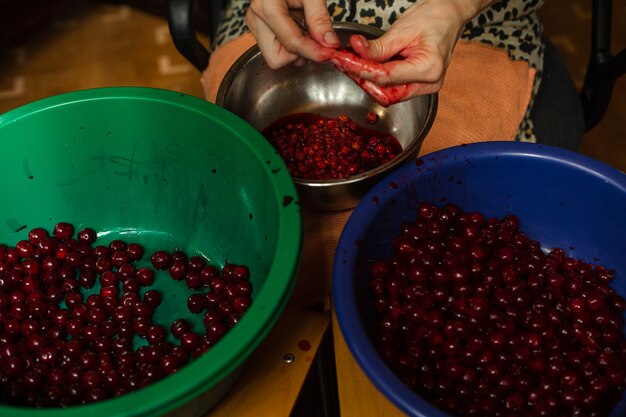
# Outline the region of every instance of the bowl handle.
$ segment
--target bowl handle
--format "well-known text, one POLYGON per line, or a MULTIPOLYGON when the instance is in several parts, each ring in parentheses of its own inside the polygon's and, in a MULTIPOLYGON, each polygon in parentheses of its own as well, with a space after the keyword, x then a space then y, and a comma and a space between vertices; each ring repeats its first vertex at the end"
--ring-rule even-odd
POLYGON ((210 54, 197 37, 192 18, 193 8, 193 0, 167 0, 167 5, 168 25, 173 42, 179 52, 202 73, 207 66, 210 54))

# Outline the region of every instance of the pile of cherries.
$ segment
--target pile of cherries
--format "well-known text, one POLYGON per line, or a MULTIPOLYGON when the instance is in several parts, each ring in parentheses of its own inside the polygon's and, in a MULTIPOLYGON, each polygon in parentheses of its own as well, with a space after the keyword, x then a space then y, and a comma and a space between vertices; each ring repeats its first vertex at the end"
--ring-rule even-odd
POLYGON ((93 402, 115 397, 146 386, 178 370, 206 351, 235 325, 250 305, 252 290, 247 267, 228 263, 220 269, 198 256, 189 257, 181 251, 157 251, 149 258, 154 268, 137 266, 144 256, 144 247, 138 244, 115 240, 106 245, 95 246, 97 235, 95 229, 85 228, 76 233, 71 223, 57 223, 51 235, 45 228, 30 229, 27 239, 19 241, 13 248, 0 244, 0 401, 7 404, 37 407, 67 406, 93 402), (161 304, 164 295, 157 290, 148 288, 159 278, 154 269, 167 271, 172 279, 184 281, 189 289, 195 290, 186 301, 191 313, 202 314, 205 331, 196 333, 181 308, 181 316, 168 326, 156 323, 152 316, 161 304))
MULTIPOLYGON (((262 133, 276 149, 285 162, 290 173, 295 178, 321 180, 344 179, 368 171, 389 161, 395 157, 403 150, 396 138, 386 133, 360 127, 348 116, 342 115, 335 118, 329 118, 303 113, 288 116, 275 122, 262 133)), ((378 116, 372 112, 365 118, 370 125, 378 122, 378 116)))
POLYGON ((429 202, 420 204, 416 221, 402 223, 400 232, 392 241, 393 253, 388 259, 371 262, 370 286, 378 316, 373 338, 381 356, 401 379, 424 398, 454 416, 608 416, 626 388, 626 340, 623 332, 626 301, 609 286, 615 271, 568 257, 559 247, 544 253, 539 242, 532 240, 519 229, 520 221, 515 215, 508 215, 500 219, 486 218, 480 213, 466 212, 451 204, 440 207, 429 202))

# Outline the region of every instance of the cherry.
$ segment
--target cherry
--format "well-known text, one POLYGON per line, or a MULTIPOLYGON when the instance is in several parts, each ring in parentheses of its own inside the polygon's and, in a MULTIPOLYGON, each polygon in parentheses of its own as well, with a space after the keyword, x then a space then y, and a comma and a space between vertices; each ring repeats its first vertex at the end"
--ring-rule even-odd
POLYGON ((181 345, 189 351, 193 351, 199 347, 202 342, 202 338, 198 334, 191 331, 187 331, 180 337, 181 345))
POLYGON ((8 248, 7 250, 6 257, 6 261, 10 264, 14 264, 20 261, 22 257, 20 251, 16 248, 8 248))
POLYGON ((76 238, 79 242, 91 245, 95 242, 97 238, 97 234, 95 230, 91 228, 85 228, 81 230, 78 233, 76 238))
POLYGON ((73 225, 69 223, 65 222, 59 222, 54 226, 53 231, 54 236, 60 239, 70 239, 74 234, 75 230, 73 225))
POLYGON ((200 273, 201 279, 205 286, 209 286, 212 279, 219 276, 220 272, 218 268, 212 265, 208 265, 204 267, 203 267, 200 273))
POLYGON ((126 250, 127 244, 123 240, 119 239, 114 239, 109 243, 108 247, 109 249, 112 253, 117 252, 122 252, 126 250))
POLYGON ((165 328, 157 325, 152 325, 148 330, 146 337, 150 344, 154 345, 160 343, 165 342, 167 334, 165 328))
POLYGON ((168 271, 171 277, 175 280, 180 280, 185 279, 186 274, 187 270, 187 262, 182 259, 178 259, 174 260, 172 257, 172 262, 169 267, 168 271))
POLYGON ((220 321, 211 321, 205 324, 206 336, 212 340, 218 340, 225 335, 227 331, 227 327, 220 321))
POLYGON ((186 320, 181 318, 182 319, 177 319, 173 321, 170 327, 170 330, 173 336, 179 339, 186 333, 190 331, 191 327, 190 323, 186 320))
POLYGON ((16 248, 19 252, 22 258, 27 258, 34 255, 36 250, 36 246, 29 240, 21 240, 16 244, 16 248))
POLYGON ((139 290, 141 285, 139 282, 136 278, 128 278, 122 282, 122 289, 124 293, 138 293, 139 290))
POLYGON ((133 307, 135 303, 139 301, 139 297, 138 293, 134 292, 126 292, 121 296, 119 300, 121 305, 131 308, 133 307))
POLYGON ((233 296, 246 296, 250 297, 252 294, 252 285, 251 281, 243 280, 238 282, 233 285, 232 290, 233 296))
POLYGON ((153 267, 159 270, 163 270, 169 268, 171 261, 171 257, 169 253, 163 250, 157 251, 153 253, 150 259, 153 267))
POLYGON ((133 322, 133 330, 139 335, 143 337, 146 335, 151 325, 151 323, 150 319, 144 316, 140 316, 136 318, 135 318, 133 322))
MULTIPOLYGON (((440 207, 431 202, 423 202, 417 207, 417 220, 402 223, 390 246, 394 253, 390 258, 372 260, 369 287, 378 318, 373 328, 373 341, 381 356, 406 384, 430 402, 458 416, 575 415, 592 415, 583 410, 594 410, 594 415, 606 416, 626 387, 626 341, 623 332, 626 301, 607 285, 613 279, 614 271, 570 258, 559 247, 543 253, 540 244, 521 232, 519 218, 510 214, 501 219, 485 218, 481 213, 465 212, 453 204, 440 207), (597 404, 611 404, 600 411, 597 404)), ((210 307, 203 320, 209 337, 223 320, 230 325, 237 321, 230 318, 242 304, 231 283, 234 267, 229 267, 206 297, 210 307)))
POLYGON ((162 298, 161 293, 155 290, 150 290, 146 291, 143 297, 144 301, 145 304, 153 309, 157 308, 161 303, 162 302, 162 298))
POLYGON ((239 296, 241 297, 234 298, 232 302, 232 306, 234 310, 240 312, 244 312, 249 308, 251 303, 251 299, 249 297, 245 296, 239 296))
POLYGON ((121 279, 125 280, 133 278, 134 279, 136 275, 136 271, 134 266, 129 263, 124 263, 119 266, 118 265, 118 270, 117 272, 121 279))
POLYGON ((152 316, 153 312, 154 311, 152 307, 147 304, 143 302, 137 301, 133 306, 133 312, 135 317, 144 317, 149 318, 152 316))
POLYGON ((196 270, 190 270, 186 273, 185 277, 185 281, 187 288, 194 290, 197 290, 203 287, 204 284, 200 273, 196 270))
POLYGON ((380 118, 378 114, 374 112, 370 111, 371 112, 368 112, 366 116, 366 120, 368 124, 377 124, 380 118))
POLYGON ((184 278, 190 289, 197 290, 207 287, 213 278, 223 280, 213 284, 221 293, 208 296, 198 291, 189 298, 189 308, 198 314, 203 312, 204 334, 196 334, 187 320, 179 319, 167 327, 153 321, 154 311, 162 304, 163 298, 158 290, 148 289, 140 295, 141 287, 150 287, 155 281, 155 270, 145 267, 136 269, 134 263, 143 259, 144 250, 141 245, 113 239, 108 246, 92 246, 98 237, 94 229, 82 228, 74 238, 74 227, 68 223, 56 223, 51 237, 44 228, 31 229, 27 240, 19 241, 14 247, 0 246, 0 383, 4 388, 0 400, 15 405, 42 407, 62 407, 104 400, 148 385, 179 369, 205 352, 225 335, 251 303, 252 286, 248 268, 242 265, 229 264, 220 270, 199 256, 188 257, 183 251, 177 250, 170 255, 166 251, 154 252, 150 258, 155 268, 166 269, 177 279, 184 278), (132 343, 135 336, 143 337, 150 343, 135 350, 132 343), (177 345, 168 341, 169 333, 178 340, 177 345), (82 292, 98 284, 96 291, 82 292), (211 300, 215 310, 206 310, 211 300))
POLYGON ((202 312, 207 306, 207 302, 206 297, 201 294, 196 293, 189 296, 187 302, 188 309, 193 313, 198 314, 202 312))
POLYGON ((155 275, 154 271, 153 270, 148 268, 143 267, 139 269, 138 269, 135 274, 137 279, 142 286, 150 286, 154 283, 155 275))
POLYGON ((30 259, 25 259, 21 264, 23 272, 30 275, 37 275, 41 272, 42 267, 40 263, 37 259, 32 258, 30 259))
POLYGON ((304 113, 289 116, 279 119, 262 132, 268 140, 277 150, 286 163, 288 170, 294 177, 313 179, 330 179, 347 178, 376 167, 387 162, 396 156, 402 150, 398 141, 392 136, 382 132, 360 127, 345 115, 330 119, 304 113))
POLYGON ((145 251, 142 245, 134 243, 129 243, 126 248, 126 252, 127 252, 130 260, 133 261, 138 261, 142 259, 145 251))
POLYGON ((177 371, 180 367, 178 358, 170 354, 171 355, 166 355, 161 358, 160 363, 160 367, 163 372, 167 375, 169 375, 177 371))
POLYGON ((203 257, 199 256, 193 256, 188 259, 188 266, 189 270, 198 272, 202 270, 206 265, 206 261, 203 257))
POLYGON ((128 252, 124 251, 115 251, 111 256, 110 260, 111 264, 112 265, 119 268, 121 265, 128 264, 130 260, 130 258, 128 252))
POLYGON ((46 229, 39 227, 38 227, 31 229, 28 233, 28 241, 29 241, 34 245, 39 245, 40 242, 44 239, 49 237, 49 233, 46 229))

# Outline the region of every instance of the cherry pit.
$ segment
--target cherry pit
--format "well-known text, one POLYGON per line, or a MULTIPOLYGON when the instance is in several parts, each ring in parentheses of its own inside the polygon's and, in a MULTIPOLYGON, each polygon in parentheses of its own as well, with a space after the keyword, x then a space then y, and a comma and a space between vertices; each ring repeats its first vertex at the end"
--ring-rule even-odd
POLYGON ((521 230, 519 218, 511 213, 500 219, 488 218, 477 212, 466 212, 451 203, 441 207, 429 202, 419 204, 417 218, 403 223, 391 243, 392 256, 373 260, 370 266, 369 287, 377 317, 373 333, 373 340, 382 358, 404 383, 434 405, 454 416, 608 416, 626 390, 626 339, 623 332, 626 301, 610 285, 616 271, 569 257, 563 249, 542 250, 541 243, 532 239, 521 230))
POLYGON ((63 407, 105 400, 145 387, 177 371, 207 351, 235 326, 252 303, 252 286, 248 267, 228 262, 222 267, 211 264, 201 256, 190 256, 179 250, 153 252, 143 265, 138 264, 145 258, 145 248, 139 244, 116 239, 105 245, 97 245, 97 232, 90 227, 76 231, 72 223, 60 222, 50 232, 42 227, 31 228, 26 239, 19 241, 14 247, 0 244, 0 402, 12 405, 34 407, 63 407), (157 279, 175 279, 194 292, 178 308, 182 315, 171 323, 159 323, 154 320, 154 314, 169 296, 152 287, 157 279), (201 316, 202 331, 195 330, 190 320, 184 317, 184 309, 201 316), (170 278, 161 276, 157 271, 164 271, 170 278))

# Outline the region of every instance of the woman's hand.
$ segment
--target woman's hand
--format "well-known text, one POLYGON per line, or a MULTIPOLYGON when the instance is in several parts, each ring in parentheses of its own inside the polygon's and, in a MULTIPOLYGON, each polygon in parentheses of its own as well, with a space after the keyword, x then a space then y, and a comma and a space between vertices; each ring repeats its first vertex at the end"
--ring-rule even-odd
POLYGON ((291 63, 301 63, 308 59, 318 62, 327 61, 332 50, 339 47, 339 41, 332 27, 332 22, 325 0, 252 0, 245 17, 245 22, 257 41, 260 50, 269 67, 275 69, 279 68, 291 63), (306 23, 306 32, 301 26, 306 23))
POLYGON ((352 78, 379 103, 386 105, 409 99, 415 96, 437 92, 442 86, 446 71, 451 59, 453 50, 466 23, 494 0, 424 0, 413 5, 403 13, 382 37, 369 41, 359 35, 351 36, 350 43, 355 54, 343 51, 332 54, 331 59, 337 68, 352 78))

